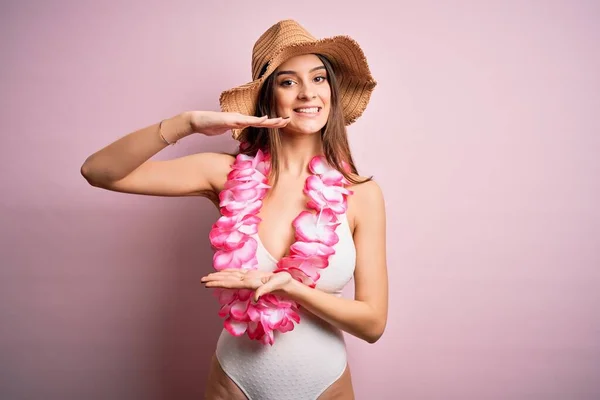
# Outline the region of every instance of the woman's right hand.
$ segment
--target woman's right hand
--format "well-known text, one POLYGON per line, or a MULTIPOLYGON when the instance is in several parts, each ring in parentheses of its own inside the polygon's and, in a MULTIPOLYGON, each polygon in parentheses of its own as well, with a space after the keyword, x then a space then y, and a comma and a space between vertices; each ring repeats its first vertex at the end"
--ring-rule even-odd
POLYGON ((194 133, 201 133, 210 136, 220 135, 231 129, 243 129, 249 126, 259 127, 282 128, 289 124, 289 119, 285 119, 280 117, 276 118, 267 118, 267 116, 260 117, 250 116, 235 112, 198 111, 191 111, 190 114, 192 128, 194 133))

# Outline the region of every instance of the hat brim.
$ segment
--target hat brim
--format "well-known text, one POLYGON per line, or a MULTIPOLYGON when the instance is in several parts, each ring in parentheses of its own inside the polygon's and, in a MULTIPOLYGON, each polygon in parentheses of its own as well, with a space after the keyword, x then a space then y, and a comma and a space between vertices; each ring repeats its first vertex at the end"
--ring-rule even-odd
MULTIPOLYGON (((349 125, 362 115, 370 99, 371 94, 377 83, 372 76, 364 53, 356 41, 347 36, 336 36, 313 41, 290 44, 281 48, 270 59, 265 73, 258 79, 222 92, 219 100, 222 112, 238 112, 245 115, 254 115, 256 111, 256 104, 260 90, 264 82, 283 62, 292 57, 305 54, 317 53, 326 56, 331 62, 336 74, 341 96, 341 104, 344 116, 345 125, 349 125)), ((237 140, 244 130, 238 129, 232 129, 232 137, 237 140)))

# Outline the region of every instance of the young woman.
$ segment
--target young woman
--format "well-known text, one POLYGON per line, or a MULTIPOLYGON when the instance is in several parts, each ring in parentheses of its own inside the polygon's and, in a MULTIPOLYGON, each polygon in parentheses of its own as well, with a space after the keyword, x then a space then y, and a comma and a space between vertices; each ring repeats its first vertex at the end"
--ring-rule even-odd
POLYGON ((126 135, 90 156, 80 170, 91 185, 115 191, 159 196, 205 196, 214 202, 223 214, 212 228, 210 239, 215 252, 213 272, 201 278, 206 287, 214 288, 222 307, 218 315, 226 319, 213 357, 206 392, 207 399, 354 399, 342 330, 373 344, 383 335, 387 319, 388 297, 384 200, 379 186, 370 178, 360 177, 352 159, 345 128, 363 113, 375 85, 362 50, 353 39, 343 36, 317 40, 292 19, 273 24, 258 40, 253 48, 253 82, 223 92, 220 99, 222 112, 188 111, 126 135), (240 142, 240 153, 235 157, 227 154, 199 153, 167 161, 149 161, 158 151, 190 134, 218 135, 230 130, 240 142), (354 277, 355 299, 341 298, 342 288, 354 277))

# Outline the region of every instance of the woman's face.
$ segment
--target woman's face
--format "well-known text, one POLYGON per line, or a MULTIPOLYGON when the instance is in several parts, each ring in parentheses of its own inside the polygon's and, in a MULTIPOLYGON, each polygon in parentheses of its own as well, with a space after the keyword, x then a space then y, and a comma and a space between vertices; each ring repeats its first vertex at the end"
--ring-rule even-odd
POLYGON ((290 117, 290 122, 283 130, 290 133, 311 134, 318 132, 325 126, 330 112, 330 106, 331 92, 326 69, 320 59, 315 54, 307 54, 290 58, 280 65, 274 73, 275 77, 274 86, 277 116, 290 117))

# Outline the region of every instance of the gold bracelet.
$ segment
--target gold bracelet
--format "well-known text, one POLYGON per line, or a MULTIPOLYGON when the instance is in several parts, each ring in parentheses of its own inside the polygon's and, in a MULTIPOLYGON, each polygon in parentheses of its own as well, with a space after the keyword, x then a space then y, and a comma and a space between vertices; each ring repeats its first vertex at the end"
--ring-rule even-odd
POLYGON ((164 119, 160 121, 158 131, 159 131, 159 135, 163 142, 167 144, 168 145, 173 145, 177 143, 177 141, 171 143, 166 140, 161 131, 162 125, 162 124, 164 121, 164 119))

